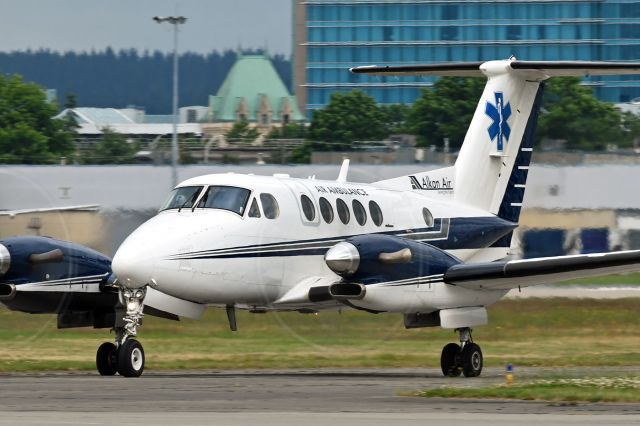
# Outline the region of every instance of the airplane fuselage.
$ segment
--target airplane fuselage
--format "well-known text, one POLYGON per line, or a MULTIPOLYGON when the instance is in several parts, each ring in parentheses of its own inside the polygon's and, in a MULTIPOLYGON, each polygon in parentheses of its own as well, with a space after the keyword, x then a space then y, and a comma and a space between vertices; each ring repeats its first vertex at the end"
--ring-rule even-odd
MULTIPOLYGON (((327 282, 337 282, 341 278, 328 268, 322 257, 329 248, 351 236, 367 234, 391 235, 433 245, 462 260, 494 260, 505 256, 508 245, 489 247, 513 230, 514 224, 477 209, 459 205, 449 199, 449 189, 436 188, 432 191, 400 191, 367 184, 250 175, 223 174, 203 176, 183 182, 179 188, 195 187, 198 192, 192 205, 165 209, 140 227, 124 242, 114 258, 114 270, 125 285, 134 287, 147 284, 164 293, 197 303, 244 306, 251 308, 279 308, 273 304, 306 279, 327 282), (241 207, 234 210, 222 208, 207 208, 204 198, 211 187, 243 189, 241 207), (265 193, 277 202, 276 215, 265 203, 265 193), (118 273, 118 266, 125 270, 124 274, 118 273)), ((452 297, 461 297, 468 303, 483 305, 497 300, 504 292, 474 292, 434 282, 407 288, 407 301, 400 303, 398 310, 403 312, 407 304, 421 306, 423 311, 449 305, 452 297)))

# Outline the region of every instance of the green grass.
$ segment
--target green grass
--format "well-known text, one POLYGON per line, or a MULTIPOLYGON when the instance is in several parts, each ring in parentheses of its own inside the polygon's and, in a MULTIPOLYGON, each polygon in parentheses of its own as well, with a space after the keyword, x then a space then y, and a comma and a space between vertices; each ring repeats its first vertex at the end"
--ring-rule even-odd
MULTIPOLYGON (((360 367, 438 367, 441 348, 448 342, 457 341, 454 331, 435 328, 404 330, 401 315, 382 314, 376 315, 355 311, 341 313, 329 312, 312 315, 293 313, 254 314, 238 312, 238 333, 229 332, 224 311, 210 309, 201 321, 185 320, 177 323, 147 316, 138 335, 147 353, 147 369, 201 369, 360 367)), ((474 338, 482 346, 486 366, 502 366, 510 362, 517 366, 640 366, 640 308, 637 299, 607 300, 526 299, 502 301, 489 308, 490 325, 474 329, 474 338)), ((57 330, 55 316, 31 315, 0 309, 0 371, 69 370, 94 370, 95 350, 101 342, 114 339, 108 330, 79 329, 57 330)))
POLYGON ((428 390, 414 393, 410 395, 426 397, 465 398, 496 398, 533 400, 580 402, 640 402, 640 377, 609 377, 576 379, 574 378, 543 380, 539 380, 524 384, 491 386, 482 388, 459 388, 451 387, 428 390))
POLYGON ((592 277, 580 279, 576 279, 562 282, 557 284, 564 285, 600 285, 607 286, 618 285, 631 286, 640 285, 640 273, 634 272, 635 273, 619 274, 597 277, 592 277))

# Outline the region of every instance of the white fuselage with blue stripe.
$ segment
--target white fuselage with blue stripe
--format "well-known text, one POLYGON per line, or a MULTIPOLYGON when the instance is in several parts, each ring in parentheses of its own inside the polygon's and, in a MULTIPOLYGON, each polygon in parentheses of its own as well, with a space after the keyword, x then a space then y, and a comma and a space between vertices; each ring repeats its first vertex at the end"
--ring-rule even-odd
MULTIPOLYGON (((114 271, 125 285, 149 284, 154 288, 175 297, 198 303, 291 309, 309 304, 301 303, 278 306, 276 302, 305 280, 325 284, 337 282, 341 279, 326 266, 323 256, 330 248, 351 236, 371 234, 391 235, 433 245, 465 261, 475 258, 492 260, 504 257, 508 247, 490 247, 514 229, 515 224, 475 208, 457 205, 450 198, 449 187, 438 191, 388 189, 376 185, 249 175, 222 174, 203 176, 183 182, 179 187, 202 186, 202 194, 211 186, 242 188, 251 191, 242 213, 221 209, 199 208, 169 209, 161 212, 139 228, 123 243, 114 259, 114 271), (274 219, 266 218, 260 194, 270 194, 278 203, 278 214, 274 219), (320 210, 321 198, 330 204, 333 218, 329 224, 320 210), (349 223, 343 223, 337 210, 338 199, 348 207, 349 223), (364 207, 366 219, 358 221, 353 207, 356 200, 364 207), (304 195, 313 202, 312 214, 306 215, 301 201, 304 195), (382 217, 372 218, 371 201, 379 207, 382 217), (249 210, 255 199, 260 214, 251 216, 249 210)), ((381 282, 375 285, 388 290, 405 283, 404 292, 411 304, 418 302, 422 310, 437 307, 450 302, 451 293, 476 293, 469 290, 449 288, 442 283, 441 277, 429 276, 395 282, 381 282)), ((477 292, 472 298, 493 299, 503 295, 477 292)), ((398 309, 404 311, 405 300, 398 309)))

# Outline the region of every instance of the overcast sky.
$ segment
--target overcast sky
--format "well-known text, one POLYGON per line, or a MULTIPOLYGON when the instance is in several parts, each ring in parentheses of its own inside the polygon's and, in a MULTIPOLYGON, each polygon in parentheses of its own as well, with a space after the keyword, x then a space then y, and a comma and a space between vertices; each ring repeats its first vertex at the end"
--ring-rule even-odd
POLYGON ((179 14, 188 17, 188 22, 182 28, 180 36, 180 51, 208 52, 214 50, 235 49, 240 46, 247 48, 268 48, 269 52, 291 54, 291 16, 292 0, 0 0, 0 51, 6 51, 45 48, 60 51, 84 51, 93 49, 100 50, 110 46, 116 49, 125 48, 172 50, 172 33, 170 24, 160 25, 151 20, 152 16, 179 14))

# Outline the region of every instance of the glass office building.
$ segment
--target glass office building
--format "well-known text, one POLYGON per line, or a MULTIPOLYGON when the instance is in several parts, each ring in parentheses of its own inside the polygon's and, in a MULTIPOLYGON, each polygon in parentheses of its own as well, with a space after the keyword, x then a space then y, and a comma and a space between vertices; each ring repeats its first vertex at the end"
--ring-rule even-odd
MULTIPOLYGON (((332 92, 363 89, 381 103, 412 103, 419 95, 420 89, 431 85, 434 79, 422 77, 375 77, 349 74, 348 67, 363 65, 393 65, 451 61, 479 61, 508 58, 513 55, 522 60, 588 60, 625 61, 640 60, 640 1, 609 0, 597 1, 457 1, 356 0, 352 1, 294 0, 294 83, 300 106, 309 114, 327 104, 332 92)), ((636 76, 585 78, 585 83, 594 86, 597 97, 612 102, 626 102, 640 96, 640 78, 636 76)))

